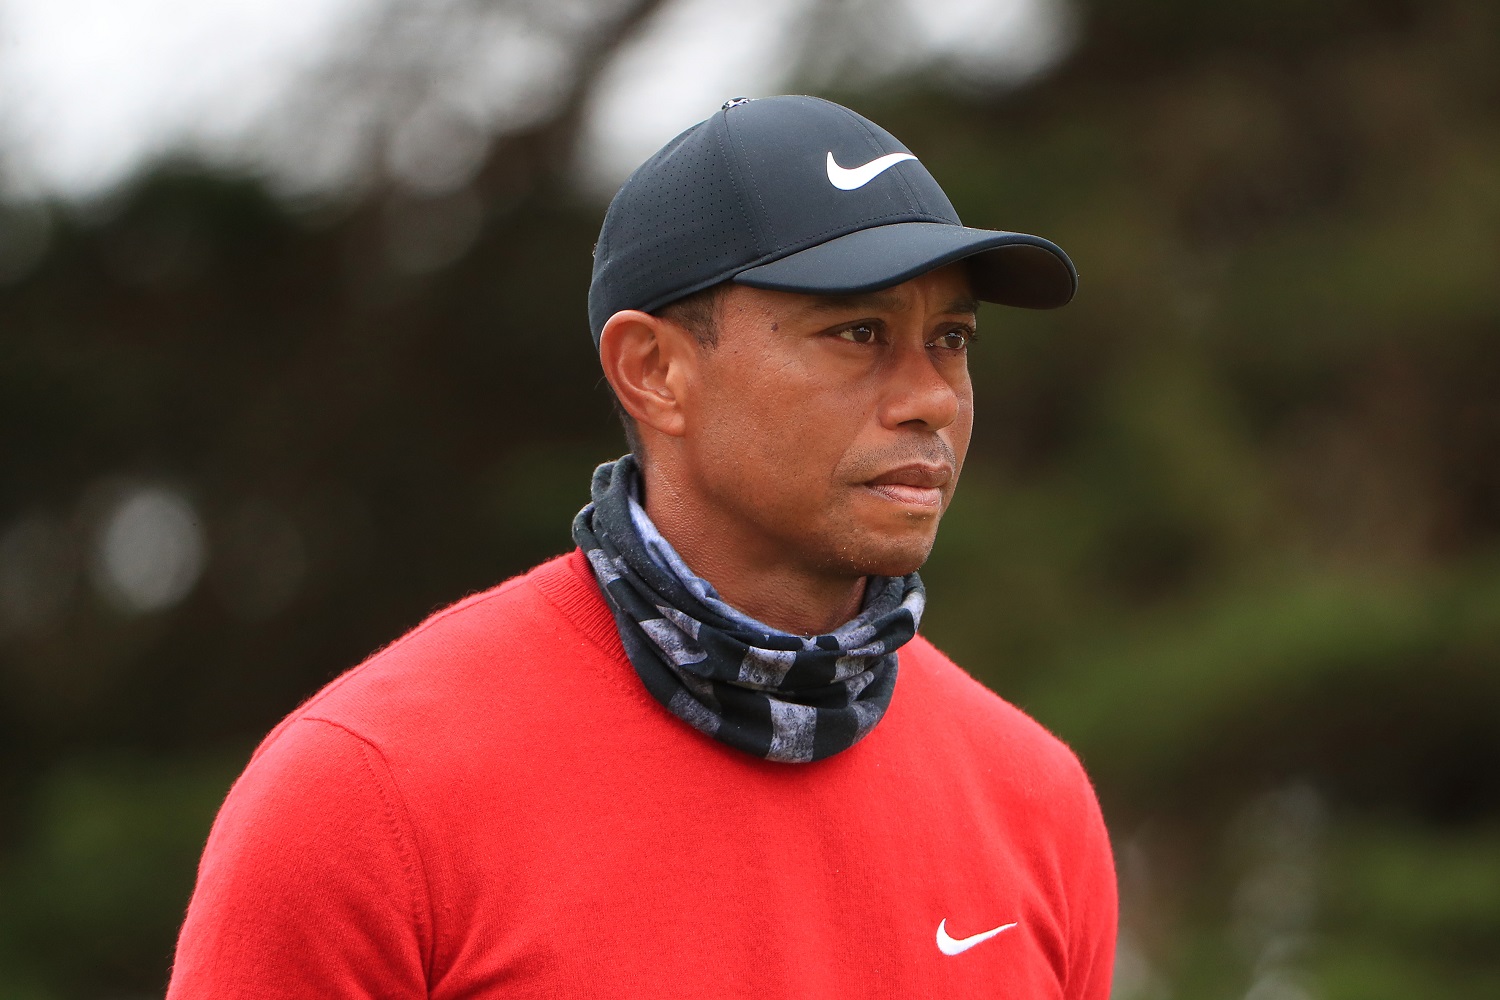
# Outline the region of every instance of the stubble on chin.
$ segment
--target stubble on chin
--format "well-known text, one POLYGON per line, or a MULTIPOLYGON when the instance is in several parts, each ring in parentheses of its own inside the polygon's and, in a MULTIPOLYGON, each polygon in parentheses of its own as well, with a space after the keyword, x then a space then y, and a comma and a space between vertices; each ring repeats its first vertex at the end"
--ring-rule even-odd
POLYGON ((939 515, 921 530, 893 534, 870 528, 858 529, 846 525, 842 530, 828 532, 823 541, 821 570, 854 578, 871 576, 902 577, 918 571, 927 560, 934 546, 939 515))

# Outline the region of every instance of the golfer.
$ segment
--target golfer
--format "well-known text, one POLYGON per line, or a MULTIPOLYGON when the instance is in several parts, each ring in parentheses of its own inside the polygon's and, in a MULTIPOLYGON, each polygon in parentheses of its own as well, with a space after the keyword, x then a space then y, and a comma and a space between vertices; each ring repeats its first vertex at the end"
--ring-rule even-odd
POLYGON ((917 633, 927 597, 918 575, 958 481, 974 418, 967 364, 978 300, 1035 308, 1062 306, 1073 296, 1077 273, 1061 249, 1037 236, 966 228, 923 163, 885 130, 847 109, 809 96, 734 101, 673 140, 627 179, 606 214, 594 257, 588 312, 601 364, 626 424, 632 453, 598 468, 572 529, 577 549, 442 612, 326 687, 269 734, 228 796, 210 835, 178 947, 169 996, 179 998, 970 998, 1107 1000, 1116 924, 1116 889, 1107 835, 1087 776, 1066 746, 961 670, 917 633))

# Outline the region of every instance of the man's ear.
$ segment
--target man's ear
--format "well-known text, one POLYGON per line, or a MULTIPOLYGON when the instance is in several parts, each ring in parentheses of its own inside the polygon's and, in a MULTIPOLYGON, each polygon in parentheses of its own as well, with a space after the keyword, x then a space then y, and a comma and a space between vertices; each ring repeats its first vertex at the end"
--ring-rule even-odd
POLYGON ((668 436, 681 437, 685 431, 684 396, 696 358, 691 334, 671 321, 637 310, 615 312, 601 331, 600 358, 604 373, 622 406, 638 424, 668 436))

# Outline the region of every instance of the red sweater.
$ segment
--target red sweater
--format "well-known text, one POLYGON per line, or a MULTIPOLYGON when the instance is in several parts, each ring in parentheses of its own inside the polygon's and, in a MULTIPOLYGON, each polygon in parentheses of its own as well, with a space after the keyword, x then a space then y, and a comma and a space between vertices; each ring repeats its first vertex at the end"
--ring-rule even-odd
POLYGON ((819 763, 788 765, 756 759, 700 735, 652 700, 625 657, 611 616, 580 553, 575 552, 448 609, 335 681, 269 734, 228 796, 210 835, 178 948, 168 998, 244 998, 777 997, 912 997, 1107 1000, 1117 913, 1109 843, 1091 787, 1070 750, 1026 716, 982 687, 919 636, 901 650, 896 692, 884 719, 862 743, 819 763))

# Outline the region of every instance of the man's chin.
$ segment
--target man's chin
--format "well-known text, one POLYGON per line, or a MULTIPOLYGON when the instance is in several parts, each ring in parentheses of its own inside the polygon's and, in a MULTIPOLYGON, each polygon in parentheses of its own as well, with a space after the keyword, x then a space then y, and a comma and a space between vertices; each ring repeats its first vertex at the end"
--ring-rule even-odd
POLYGON ((918 571, 930 555, 934 540, 931 536, 896 540, 890 539, 875 539, 851 553, 854 570, 860 575, 871 576, 902 577, 918 571))

